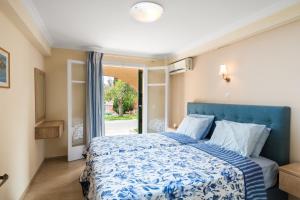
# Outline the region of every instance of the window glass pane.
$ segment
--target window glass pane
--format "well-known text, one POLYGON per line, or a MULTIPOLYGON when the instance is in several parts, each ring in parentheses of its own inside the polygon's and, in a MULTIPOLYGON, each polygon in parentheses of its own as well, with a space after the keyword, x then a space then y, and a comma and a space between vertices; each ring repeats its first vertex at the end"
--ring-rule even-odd
POLYGON ((85 89, 85 84, 79 83, 73 83, 72 86, 72 96, 73 94, 72 100, 73 98, 72 107, 72 146, 84 145, 85 143, 85 116, 85 93, 86 87, 85 89))
POLYGON ((79 81, 85 81, 86 79, 86 65, 78 64, 72 64, 72 80, 79 81))
POLYGON ((148 89, 148 132, 151 133, 156 133, 164 131, 165 127, 165 87, 163 86, 149 86, 148 89))
POLYGON ((165 70, 149 70, 148 73, 148 83, 152 84, 153 83, 165 83, 165 70))

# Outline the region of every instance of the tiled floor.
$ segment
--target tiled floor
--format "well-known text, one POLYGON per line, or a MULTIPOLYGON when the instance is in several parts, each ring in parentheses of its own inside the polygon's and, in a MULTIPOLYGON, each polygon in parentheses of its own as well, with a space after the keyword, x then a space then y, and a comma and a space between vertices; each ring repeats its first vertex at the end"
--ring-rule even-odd
POLYGON ((138 129, 138 120, 121 120, 107 121, 106 119, 105 124, 105 134, 106 136, 123 135, 137 134, 136 130, 138 129))
POLYGON ((71 162, 67 162, 67 158, 60 158, 46 159, 40 169, 37 173, 26 195, 25 196, 25 200, 81 200, 83 199, 81 187, 79 183, 79 177, 81 172, 84 168, 85 164, 84 160, 75 161, 71 162))

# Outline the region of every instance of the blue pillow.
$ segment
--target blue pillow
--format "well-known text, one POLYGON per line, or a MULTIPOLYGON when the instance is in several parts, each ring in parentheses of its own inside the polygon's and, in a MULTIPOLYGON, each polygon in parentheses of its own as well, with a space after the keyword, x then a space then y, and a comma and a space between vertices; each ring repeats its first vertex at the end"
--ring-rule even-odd
POLYGON ((178 133, 184 134, 198 140, 204 139, 207 135, 208 134, 214 118, 214 116, 209 116, 201 115, 203 116, 197 115, 198 116, 193 115, 193 116, 190 115, 185 117, 176 131, 178 133))

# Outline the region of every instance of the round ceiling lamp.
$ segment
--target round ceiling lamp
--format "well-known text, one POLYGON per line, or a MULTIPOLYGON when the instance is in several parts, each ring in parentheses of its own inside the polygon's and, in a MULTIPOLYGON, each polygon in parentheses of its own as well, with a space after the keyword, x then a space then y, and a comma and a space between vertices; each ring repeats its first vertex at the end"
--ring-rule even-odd
POLYGON ((132 7, 130 11, 131 16, 136 20, 141 22, 148 23, 153 22, 157 20, 162 16, 163 12, 164 11, 162 6, 158 4, 150 2, 140 2, 132 6, 132 7))

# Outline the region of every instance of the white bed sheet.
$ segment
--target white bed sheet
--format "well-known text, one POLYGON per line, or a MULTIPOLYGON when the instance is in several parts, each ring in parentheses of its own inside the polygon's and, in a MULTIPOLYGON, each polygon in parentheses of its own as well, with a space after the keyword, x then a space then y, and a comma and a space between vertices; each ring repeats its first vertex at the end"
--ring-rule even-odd
POLYGON ((266 189, 268 189, 272 187, 277 183, 278 169, 279 166, 278 165, 276 162, 261 156, 257 158, 251 158, 251 160, 258 164, 262 169, 266 189))

